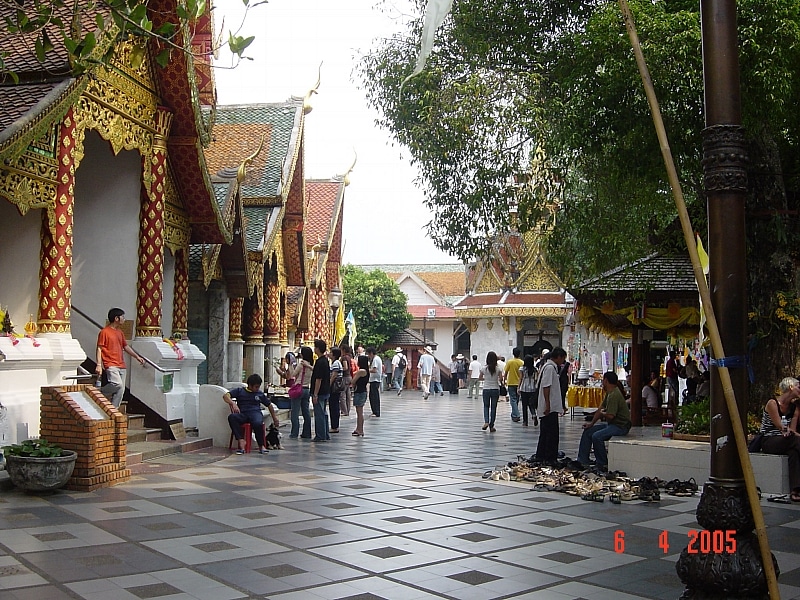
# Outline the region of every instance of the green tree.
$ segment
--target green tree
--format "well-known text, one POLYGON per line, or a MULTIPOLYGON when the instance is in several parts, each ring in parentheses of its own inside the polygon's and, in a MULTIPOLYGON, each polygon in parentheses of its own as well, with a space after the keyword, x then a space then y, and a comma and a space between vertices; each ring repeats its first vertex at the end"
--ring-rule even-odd
MULTIPOLYGON (((50 53, 65 53, 73 74, 80 74, 98 63, 107 64, 113 57, 118 41, 133 40, 136 45, 135 59, 142 60, 148 43, 155 44, 156 62, 164 67, 176 52, 192 56, 193 25, 210 9, 206 0, 176 0, 174 13, 167 15, 152 13, 146 0, 30 0, 23 1, 0 0, 0 83, 7 80, 18 81, 17 66, 28 62, 14 57, 26 54, 44 66, 50 53)), ((214 53, 226 45, 239 61, 245 57, 244 53, 255 37, 240 35, 241 24, 236 31, 228 30, 226 39, 215 40, 214 53)), ((267 1, 243 0, 247 11, 267 1)))
MULTIPOLYGON (((674 227, 675 212, 644 93, 617 3, 595 0, 459 0, 437 35, 437 43, 425 73, 407 83, 400 96, 400 82, 412 69, 421 21, 411 20, 406 30, 380 43, 360 63, 360 74, 370 102, 380 110, 379 124, 390 131, 419 167, 427 204, 434 215, 428 229, 437 245, 463 258, 483 254, 487 234, 504 230, 509 203, 519 201, 520 222, 526 227, 537 221, 545 203, 559 201, 560 208, 549 244, 550 261, 569 284, 655 250, 682 245, 674 227), (560 186, 542 185, 536 177, 515 196, 507 184, 510 173, 531 173, 535 151, 547 156, 545 180, 561 182, 560 186), (465 215, 480 210, 475 226, 465 215)), ((750 157, 747 221, 753 360, 757 377, 753 398, 767 398, 778 378, 797 369, 797 334, 778 313, 778 290, 797 298, 800 261, 798 150, 800 115, 794 108, 800 95, 800 5, 794 0, 739 0, 738 7, 743 114, 750 157)), ((702 191, 701 132, 704 127, 699 5, 687 0, 630 0, 696 230, 704 231, 705 203, 702 191)))
POLYGON ((346 265, 341 268, 344 302, 348 311, 352 310, 356 323, 357 332, 356 342, 365 346, 374 346, 379 349, 392 335, 405 328, 411 323, 412 317, 407 310, 407 298, 395 282, 383 272, 378 270, 367 272, 357 266, 346 265))

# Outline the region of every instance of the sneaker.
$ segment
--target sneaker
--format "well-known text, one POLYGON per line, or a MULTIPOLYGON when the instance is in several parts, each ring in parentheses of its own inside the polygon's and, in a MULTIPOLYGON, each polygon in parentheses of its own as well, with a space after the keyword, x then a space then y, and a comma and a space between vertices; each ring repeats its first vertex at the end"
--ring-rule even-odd
POLYGON ((265 448, 261 449, 259 449, 259 454, 268 454, 269 450, 265 448))
POLYGON ((398 398, 400 395, 401 397, 402 390, 398 390, 397 393, 398 398))
POLYGON ((238 449, 234 452, 238 455, 243 455, 245 453, 243 449, 238 449))
POLYGON ((496 432, 496 431, 495 427, 490 427, 490 432, 496 432))
POLYGON ((482 430, 485 430, 489 428, 489 424, 488 423, 484 423, 482 427, 482 430))

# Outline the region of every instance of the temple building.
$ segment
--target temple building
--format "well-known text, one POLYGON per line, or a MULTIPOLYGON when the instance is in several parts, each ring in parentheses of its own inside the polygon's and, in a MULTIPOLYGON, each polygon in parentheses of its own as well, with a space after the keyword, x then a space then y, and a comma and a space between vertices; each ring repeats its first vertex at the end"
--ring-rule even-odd
POLYGON ((490 350, 501 356, 510 357, 515 346, 523 349, 523 354, 540 354, 543 349, 568 345, 570 332, 565 333, 565 328, 572 313, 573 301, 554 271, 547 265, 542 246, 542 232, 536 229, 521 234, 514 227, 509 233, 495 235, 490 255, 467 266, 466 283, 467 295, 454 306, 455 312, 470 333, 471 345, 470 352, 483 360, 490 350))
MULTIPOLYGON (((272 105, 218 107, 210 63, 213 28, 210 15, 191 25, 192 55, 175 52, 166 67, 156 66, 152 46, 142 55, 131 42, 121 42, 112 61, 75 75, 62 48, 47 54, 44 65, 24 53, 4 58, 21 83, 0 85, 0 236, 6 243, 0 258, 0 309, 14 321, 14 331, 0 336, 0 405, 4 414, 3 444, 38 434, 40 387, 62 385, 82 367, 93 371, 97 335, 111 307, 124 309, 128 326, 124 332, 131 346, 152 364, 128 367, 128 392, 166 423, 181 422, 186 428, 197 427, 199 383, 241 381, 245 371, 272 375, 269 362, 306 339, 329 338, 335 309, 340 299, 341 223, 346 175, 326 181, 304 181, 303 137, 307 97, 272 105)), ((155 24, 176 12, 173 0, 154 0, 147 5, 155 24)), ((110 38, 100 38, 96 50, 99 58, 111 46, 110 38)))

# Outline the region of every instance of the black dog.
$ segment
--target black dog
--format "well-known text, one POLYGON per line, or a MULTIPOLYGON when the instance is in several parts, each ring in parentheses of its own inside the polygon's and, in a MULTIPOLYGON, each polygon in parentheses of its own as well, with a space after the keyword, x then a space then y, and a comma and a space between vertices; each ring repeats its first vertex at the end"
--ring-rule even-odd
POLYGON ((267 449, 283 449, 281 443, 282 435, 274 424, 270 424, 265 440, 267 449))

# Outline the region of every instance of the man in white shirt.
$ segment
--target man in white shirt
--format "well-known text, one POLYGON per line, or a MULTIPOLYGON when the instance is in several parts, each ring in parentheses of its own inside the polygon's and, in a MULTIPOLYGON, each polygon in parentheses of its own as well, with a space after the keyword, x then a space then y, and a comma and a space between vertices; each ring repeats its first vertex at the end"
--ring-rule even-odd
POLYGON ((561 392, 559 373, 559 368, 566 360, 566 351, 560 347, 555 347, 549 352, 548 359, 539 372, 539 386, 538 407, 541 412, 540 423, 540 434, 535 458, 540 462, 550 465, 555 465, 558 457, 559 437, 559 415, 564 412, 563 398, 561 392))
POLYGON ((373 416, 380 417, 380 390, 383 372, 383 362, 380 356, 378 356, 375 347, 371 346, 366 349, 367 356, 370 362, 369 379, 369 401, 373 416))
POLYGON ((427 346, 421 350, 421 354, 417 365, 419 374, 420 383, 423 393, 423 399, 428 399, 430 392, 430 382, 433 371, 435 360, 432 354, 432 350, 430 346, 427 346))
POLYGON ((392 369, 392 389, 397 390, 397 395, 400 396, 403 388, 403 380, 407 365, 407 359, 401 347, 397 347, 395 350, 395 354, 391 361, 392 369))
POLYGON ((478 398, 480 383, 480 373, 482 365, 477 359, 477 355, 473 355, 468 368, 469 372, 468 398, 478 398))

